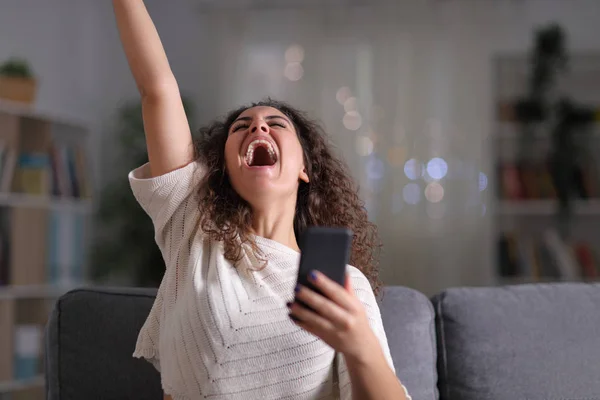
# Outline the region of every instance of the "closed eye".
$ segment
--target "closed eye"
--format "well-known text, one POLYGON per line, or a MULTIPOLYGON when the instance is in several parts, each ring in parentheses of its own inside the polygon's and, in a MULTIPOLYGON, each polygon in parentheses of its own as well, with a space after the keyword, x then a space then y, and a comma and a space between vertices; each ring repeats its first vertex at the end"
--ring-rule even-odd
POLYGON ((284 129, 287 127, 282 123, 272 123, 268 125, 271 126, 277 126, 282 128, 284 129))
POLYGON ((241 129, 246 129, 250 126, 246 124, 240 124, 236 126, 232 129, 232 132, 236 132, 240 130, 241 129))

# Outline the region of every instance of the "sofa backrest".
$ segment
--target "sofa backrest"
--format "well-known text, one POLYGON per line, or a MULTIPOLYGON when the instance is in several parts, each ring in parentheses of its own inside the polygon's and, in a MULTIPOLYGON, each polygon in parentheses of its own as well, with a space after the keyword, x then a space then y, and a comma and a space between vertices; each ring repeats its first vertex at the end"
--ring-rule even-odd
MULTIPOLYGON (((563 283, 486 288, 451 288, 434 297, 431 302, 419 292, 403 287, 386 287, 380 307, 397 374, 409 390, 414 400, 438 400, 451 400, 497 400, 516 399, 539 400, 600 400, 600 284, 563 283)), ((125 289, 79 289, 62 296, 57 303, 48 324, 46 340, 48 400, 89 398, 114 399, 162 399, 160 376, 148 362, 131 357, 137 335, 149 312, 154 299, 155 290, 125 289)))
POLYGON ((123 399, 162 400, 163 396, 160 383, 160 376, 151 364, 132 357, 138 333, 150 311, 156 291, 140 289, 115 290, 105 289, 78 289, 65 294, 58 300, 47 324, 46 339, 46 388, 48 400, 69 399, 123 399))
MULTIPOLYGON (((148 362, 132 357, 138 333, 150 311, 156 291, 130 288, 114 289, 76 289, 62 296, 56 304, 47 326, 46 346, 47 390, 49 400, 68 399, 88 399, 97 398, 105 400, 120 399, 160 400, 162 396, 159 373, 148 362)), ((435 363, 436 357, 434 317, 432 304, 423 294, 405 287, 387 287, 384 292, 380 307, 397 373, 415 400, 437 400, 435 363)))
POLYGON ((386 287, 381 298, 380 308, 390 349, 396 370, 396 374, 407 388, 413 400, 438 400, 437 389, 435 319, 434 311, 431 303, 427 297, 418 291, 404 287, 386 287))
POLYGON ((486 400, 526 399, 531 400, 585 400, 600 399, 600 284, 570 283, 559 283, 480 288, 451 288, 433 298, 436 315, 440 399, 486 400))

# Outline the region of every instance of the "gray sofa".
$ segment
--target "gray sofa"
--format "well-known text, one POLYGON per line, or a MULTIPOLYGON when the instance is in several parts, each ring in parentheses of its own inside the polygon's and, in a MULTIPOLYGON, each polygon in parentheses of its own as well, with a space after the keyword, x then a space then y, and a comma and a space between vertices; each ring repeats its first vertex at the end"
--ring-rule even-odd
MULTIPOLYGON (((561 283, 511 286, 492 288, 452 288, 430 299, 418 292, 404 287, 386 287, 381 303, 384 322, 397 372, 415 400, 451 399, 472 400, 600 400, 600 284, 561 283)), ((59 299, 48 323, 46 339, 47 396, 49 400, 86 399, 162 399, 159 375, 149 363, 131 357, 138 332, 148 314, 154 298, 154 291, 139 289, 78 289, 70 292, 59 299)))

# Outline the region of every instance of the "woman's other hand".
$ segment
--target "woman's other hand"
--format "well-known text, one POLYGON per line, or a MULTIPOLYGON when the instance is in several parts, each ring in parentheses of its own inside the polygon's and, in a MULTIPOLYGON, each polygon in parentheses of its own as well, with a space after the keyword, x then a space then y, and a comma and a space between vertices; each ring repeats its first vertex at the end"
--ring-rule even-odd
POLYGON ((350 279, 346 275, 345 288, 318 271, 312 271, 309 277, 313 285, 321 291, 322 295, 304 286, 296 286, 296 298, 312 309, 312 311, 297 302, 289 303, 290 314, 296 324, 321 339, 338 352, 342 353, 348 362, 366 363, 372 355, 379 355, 381 349, 378 339, 372 330, 364 307, 352 289, 350 279))

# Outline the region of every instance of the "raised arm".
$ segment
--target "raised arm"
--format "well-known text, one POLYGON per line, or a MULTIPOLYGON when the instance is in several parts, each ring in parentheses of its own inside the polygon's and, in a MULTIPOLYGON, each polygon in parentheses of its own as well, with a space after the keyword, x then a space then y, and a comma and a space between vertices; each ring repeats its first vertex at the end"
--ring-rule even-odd
POLYGON ((159 176, 188 164, 193 158, 193 146, 191 133, 176 80, 172 72, 157 31, 142 0, 113 0, 114 11, 121 40, 128 62, 142 99, 143 118, 151 175, 159 176))

